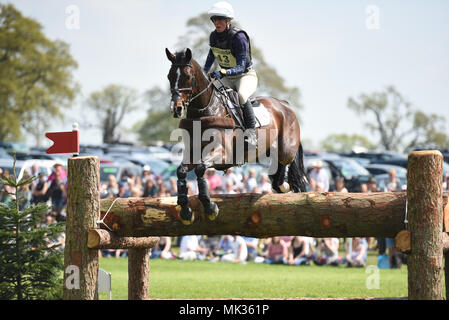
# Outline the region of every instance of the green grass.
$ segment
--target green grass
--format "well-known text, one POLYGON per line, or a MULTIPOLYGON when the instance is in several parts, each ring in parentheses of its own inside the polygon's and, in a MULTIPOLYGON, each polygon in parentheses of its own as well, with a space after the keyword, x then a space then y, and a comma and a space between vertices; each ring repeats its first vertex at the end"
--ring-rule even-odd
MULTIPOLYGON (((368 289, 365 282, 374 273, 367 273, 365 268, 351 268, 324 266, 298 266, 270 265, 250 263, 245 265, 224 263, 220 262, 167 260, 156 259, 150 261, 150 298, 165 299, 246 298, 291 298, 298 297, 321 298, 356 297, 407 297, 407 269, 404 264, 401 269, 379 269, 379 289, 368 289)), ((112 299, 127 299, 127 267, 128 259, 102 258, 99 266, 112 274, 112 299)), ((377 265, 377 255, 373 252, 369 252, 368 265, 377 265)), ((108 299, 107 293, 100 293, 100 299, 108 299)))

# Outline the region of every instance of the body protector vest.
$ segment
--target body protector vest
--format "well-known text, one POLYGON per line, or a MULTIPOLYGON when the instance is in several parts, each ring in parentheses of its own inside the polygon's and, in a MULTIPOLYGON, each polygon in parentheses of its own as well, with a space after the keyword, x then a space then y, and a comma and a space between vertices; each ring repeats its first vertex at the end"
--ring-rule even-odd
POLYGON ((217 61, 222 68, 227 69, 235 67, 237 64, 236 58, 233 52, 232 47, 233 40, 235 36, 239 33, 243 33, 248 41, 248 50, 246 58, 246 70, 252 65, 250 39, 246 32, 238 28, 231 26, 231 28, 227 30, 223 36, 222 36, 216 32, 212 32, 210 39, 210 46, 213 53, 217 61))

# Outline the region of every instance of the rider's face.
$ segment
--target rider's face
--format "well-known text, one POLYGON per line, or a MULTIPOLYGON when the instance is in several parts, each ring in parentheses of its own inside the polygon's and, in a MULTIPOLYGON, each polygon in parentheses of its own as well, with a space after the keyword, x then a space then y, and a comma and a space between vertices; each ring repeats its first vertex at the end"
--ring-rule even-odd
POLYGON ((213 22, 217 32, 220 33, 226 30, 227 26, 227 19, 219 19, 215 18, 213 22))

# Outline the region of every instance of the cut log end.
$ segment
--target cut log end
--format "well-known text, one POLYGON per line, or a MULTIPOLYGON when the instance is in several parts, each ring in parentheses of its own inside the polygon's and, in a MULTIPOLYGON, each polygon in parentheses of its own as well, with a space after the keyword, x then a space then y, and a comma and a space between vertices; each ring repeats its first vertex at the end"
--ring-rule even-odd
POLYGON ((400 252, 405 253, 410 253, 411 251, 411 236, 410 232, 406 230, 402 230, 396 235, 395 240, 395 246, 400 252))

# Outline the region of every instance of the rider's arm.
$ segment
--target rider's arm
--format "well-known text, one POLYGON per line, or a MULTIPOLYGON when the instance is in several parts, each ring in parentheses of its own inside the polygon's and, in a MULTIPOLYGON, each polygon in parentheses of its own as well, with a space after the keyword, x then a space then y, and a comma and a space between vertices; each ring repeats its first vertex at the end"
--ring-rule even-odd
POLYGON ((215 60, 215 57, 211 49, 210 49, 206 60, 204 68, 204 72, 207 74, 212 66, 215 60))
POLYGON ((234 54, 236 58, 236 66, 226 70, 226 76, 234 76, 239 75, 245 72, 247 60, 246 62, 247 53, 249 49, 249 45, 246 36, 242 33, 238 33, 235 37, 233 41, 233 48, 234 54))

